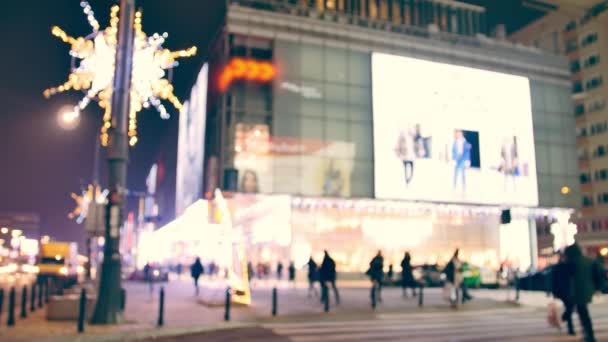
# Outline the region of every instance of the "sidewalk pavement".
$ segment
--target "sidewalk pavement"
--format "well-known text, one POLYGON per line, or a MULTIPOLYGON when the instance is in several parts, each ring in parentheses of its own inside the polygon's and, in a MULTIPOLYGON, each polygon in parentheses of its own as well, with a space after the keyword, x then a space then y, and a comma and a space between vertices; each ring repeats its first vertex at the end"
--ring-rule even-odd
MULTIPOLYGON (((147 284, 143 283, 126 282, 124 286, 127 292, 125 319, 124 324, 108 326, 85 326, 85 334, 77 335, 76 330, 76 322, 51 322, 46 320, 44 310, 38 310, 23 320, 18 319, 15 327, 10 328, 6 327, 6 316, 0 317, 0 340, 19 341, 126 341, 153 337, 168 336, 220 329, 239 327, 251 327, 261 322, 305 321, 322 317, 327 320, 338 320, 347 317, 371 318, 378 314, 395 313, 444 312, 448 313, 453 310, 443 298, 442 290, 438 288, 427 288, 424 292, 424 307, 418 308, 418 298, 402 298, 401 288, 385 288, 382 292, 383 302, 379 304, 374 312, 371 308, 369 297, 369 288, 363 283, 338 283, 341 299, 340 305, 336 305, 331 291, 330 313, 325 313, 318 297, 308 298, 306 284, 300 283, 293 287, 285 282, 257 281, 252 284, 252 305, 248 307, 233 305, 231 312, 231 322, 224 322, 224 307, 211 307, 202 305, 194 294, 194 289, 191 281, 177 280, 165 284, 165 325, 161 328, 156 327, 158 315, 158 292, 161 287, 157 283, 151 296, 147 284), (278 317, 272 317, 272 289, 276 284, 278 291, 278 317)), ((482 311, 517 306, 505 300, 499 289, 495 295, 489 290, 479 290, 472 293, 476 298, 458 309, 461 310, 482 311)), ((201 291, 223 291, 215 282, 208 282, 208 286, 201 287, 201 291)))

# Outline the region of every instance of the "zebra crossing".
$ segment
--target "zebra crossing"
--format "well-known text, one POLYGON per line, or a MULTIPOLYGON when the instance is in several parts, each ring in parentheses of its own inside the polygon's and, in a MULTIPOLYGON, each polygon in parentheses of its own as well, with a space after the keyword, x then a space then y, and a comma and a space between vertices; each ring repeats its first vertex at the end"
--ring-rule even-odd
MULTIPOLYGON (((324 341, 330 342, 343 341, 436 341, 456 342, 507 341, 554 342, 581 341, 583 331, 577 326, 578 336, 574 337, 565 334, 565 325, 561 332, 547 324, 546 311, 535 308, 505 308, 503 309, 467 311, 443 311, 412 313, 394 313, 378 314, 372 318, 345 320, 332 319, 314 321, 287 323, 265 324, 264 328, 270 329, 276 334, 295 342, 324 341)), ((608 341, 608 307, 591 307, 597 341, 608 341)), ((579 317, 575 316, 576 324, 579 317)))

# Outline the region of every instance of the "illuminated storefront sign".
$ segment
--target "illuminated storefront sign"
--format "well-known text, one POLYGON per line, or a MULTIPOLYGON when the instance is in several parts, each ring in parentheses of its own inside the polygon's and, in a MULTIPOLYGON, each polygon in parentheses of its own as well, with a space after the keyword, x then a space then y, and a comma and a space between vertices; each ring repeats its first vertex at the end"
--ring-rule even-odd
POLYGON ((276 75, 276 69, 272 63, 263 61, 259 61, 251 59, 233 58, 224 68, 220 73, 219 82, 219 87, 220 91, 226 91, 234 81, 243 80, 264 83, 272 81, 276 75))

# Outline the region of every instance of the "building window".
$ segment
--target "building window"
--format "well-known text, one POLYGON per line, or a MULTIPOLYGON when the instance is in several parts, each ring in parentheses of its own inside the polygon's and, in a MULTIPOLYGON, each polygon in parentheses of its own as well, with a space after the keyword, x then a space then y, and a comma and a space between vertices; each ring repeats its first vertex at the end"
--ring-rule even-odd
POLYGON ((565 45, 566 53, 569 53, 574 51, 577 50, 578 46, 577 40, 575 39, 571 39, 567 40, 565 45))
POLYGON ((605 99, 602 97, 596 97, 598 98, 594 98, 586 103, 586 112, 589 113, 603 110, 605 107, 605 99))
POLYGON ((580 116, 584 114, 585 114, 585 105, 583 104, 577 104, 575 108, 575 116, 579 117, 580 116))
POLYGON ((575 22, 574 20, 567 23, 564 29, 564 32, 569 32, 575 29, 576 27, 576 20, 575 22))
POLYGON ((586 35, 581 39, 581 47, 584 47, 589 45, 592 44, 598 40, 598 34, 594 32, 586 35))
POLYGON ((589 207, 593 206, 593 198, 590 197, 590 196, 585 195, 582 199, 582 206, 585 207, 589 207))
POLYGON ((590 127, 590 133, 592 136, 595 135, 601 134, 607 131, 608 129, 608 123, 606 122, 601 122, 599 123, 591 124, 590 127))
POLYGON ((603 84, 603 80, 602 76, 596 76, 592 78, 587 80, 585 83, 585 87, 587 90, 591 90, 599 87, 603 84))
POLYGON ((579 60, 578 59, 570 62, 570 69, 572 73, 576 73, 580 71, 581 69, 579 60))
POLYGON ((595 54, 586 58, 584 62, 584 66, 585 68, 589 68, 594 66, 598 64, 600 59, 599 54, 595 54))
POLYGON ((580 184, 587 184, 591 182, 591 177, 589 173, 584 173, 579 175, 580 184))
POLYGON ((604 157, 606 154, 606 147, 602 145, 599 146, 598 145, 594 152, 594 157, 597 158, 604 157))
POLYGON ((572 87, 572 93, 574 93, 574 94, 583 92, 583 86, 581 81, 579 80, 575 81, 574 80, 572 87))
POLYGON ((577 137, 587 137, 588 133, 587 132, 587 127, 578 127, 577 130, 577 137))

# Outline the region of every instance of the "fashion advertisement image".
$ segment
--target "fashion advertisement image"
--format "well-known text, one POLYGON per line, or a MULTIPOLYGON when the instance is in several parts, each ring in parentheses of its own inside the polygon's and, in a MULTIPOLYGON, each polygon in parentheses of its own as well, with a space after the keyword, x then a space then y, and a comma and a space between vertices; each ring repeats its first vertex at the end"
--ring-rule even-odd
POLYGON ((375 171, 375 189, 377 198, 422 200, 490 204, 537 205, 538 201, 529 83, 528 79, 523 77, 416 59, 375 53, 373 57, 373 84, 375 171))

